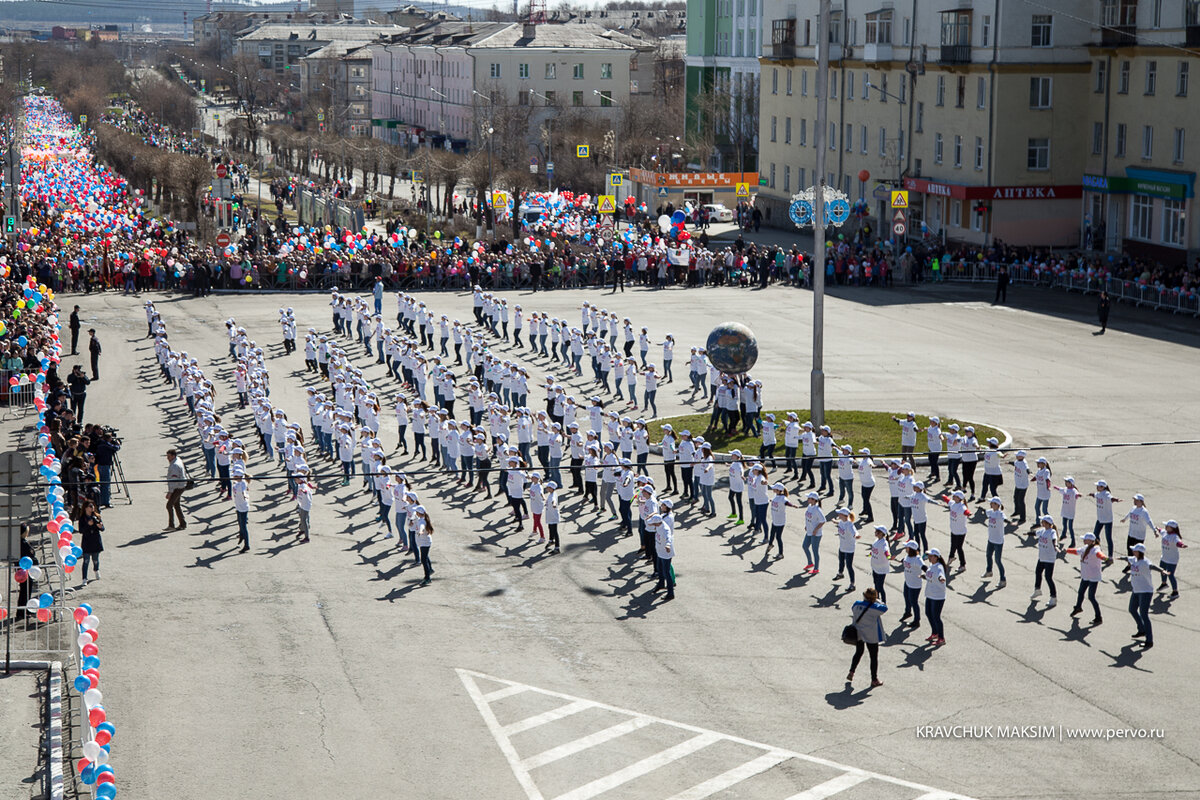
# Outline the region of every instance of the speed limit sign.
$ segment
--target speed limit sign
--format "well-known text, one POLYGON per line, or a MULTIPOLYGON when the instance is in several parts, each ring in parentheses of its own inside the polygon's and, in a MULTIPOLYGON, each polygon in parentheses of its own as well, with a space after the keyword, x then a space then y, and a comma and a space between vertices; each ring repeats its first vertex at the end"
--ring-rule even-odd
POLYGON ((895 235, 900 236, 904 235, 906 231, 906 226, 904 222, 896 222, 893 226, 893 231, 895 235))

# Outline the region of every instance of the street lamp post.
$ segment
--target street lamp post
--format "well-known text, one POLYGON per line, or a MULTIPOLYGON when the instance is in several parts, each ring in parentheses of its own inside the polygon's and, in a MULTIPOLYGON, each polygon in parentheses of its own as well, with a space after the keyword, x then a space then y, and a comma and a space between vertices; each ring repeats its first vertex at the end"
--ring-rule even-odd
POLYGON ((823 321, 825 263, 825 195, 826 181, 825 172, 826 150, 825 138, 828 115, 827 101, 828 97, 831 0, 819 0, 818 26, 818 59, 816 79, 817 115, 814 139, 817 177, 813 211, 814 244, 813 287, 813 349, 810 379, 810 414, 816 427, 824 424, 823 321))
POLYGON ((492 200, 493 190, 493 147, 494 121, 493 112, 494 108, 492 98, 472 89, 473 94, 483 98, 487 101, 489 109, 489 115, 486 133, 488 140, 488 162, 489 172, 486 199, 487 207, 491 209, 489 217, 489 234, 494 226, 495 212, 492 200))
MULTIPOLYGON (((553 164, 552 153, 552 130, 553 116, 548 114, 547 119, 546 163, 547 165, 546 173, 547 179, 547 191, 552 191, 552 172, 549 165, 553 164)), ((531 88, 528 90, 531 96, 540 98, 546 103, 548 107, 552 105, 552 102, 548 96, 542 94, 531 88)))

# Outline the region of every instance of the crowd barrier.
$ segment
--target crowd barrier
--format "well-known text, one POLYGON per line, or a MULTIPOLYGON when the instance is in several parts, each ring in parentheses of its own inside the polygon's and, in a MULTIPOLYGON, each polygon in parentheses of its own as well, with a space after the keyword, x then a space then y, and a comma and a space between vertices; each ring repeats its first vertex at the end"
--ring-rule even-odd
MULTIPOLYGON (((1046 268, 1031 265, 1009 266, 1009 280, 1011 284, 1042 287, 1094 295, 1106 290, 1114 302, 1121 302, 1174 314, 1200 316, 1200 288, 1186 289, 1160 287, 1137 280, 1120 278, 1080 269, 1071 270, 1046 268)), ((995 283, 998 265, 988 262, 950 262, 942 267, 940 276, 926 278, 936 284, 939 280, 949 282, 995 283)))

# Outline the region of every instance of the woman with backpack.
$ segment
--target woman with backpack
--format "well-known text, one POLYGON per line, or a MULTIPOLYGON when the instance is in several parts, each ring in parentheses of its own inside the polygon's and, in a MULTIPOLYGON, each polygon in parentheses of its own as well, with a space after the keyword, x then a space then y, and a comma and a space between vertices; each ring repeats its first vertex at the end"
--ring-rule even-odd
POLYGON ((887 610, 887 606, 878 601, 878 595, 875 589, 869 588, 863 592, 863 599, 854 603, 851 609, 851 616, 854 633, 855 652, 846 681, 851 682, 865 650, 869 653, 872 687, 882 686, 883 682, 878 677, 878 653, 880 644, 884 638, 881 617, 887 610))

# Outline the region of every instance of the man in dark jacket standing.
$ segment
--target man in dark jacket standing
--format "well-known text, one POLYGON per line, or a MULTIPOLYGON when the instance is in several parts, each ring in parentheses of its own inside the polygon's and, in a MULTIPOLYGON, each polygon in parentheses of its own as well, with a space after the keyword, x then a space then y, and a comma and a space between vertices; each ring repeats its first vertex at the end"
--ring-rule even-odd
POLYGON ((84 373, 81 366, 76 363, 67 378, 71 398, 70 405, 79 423, 83 424, 87 387, 90 381, 84 373))
POLYGON ((96 334, 96 330, 92 327, 89 331, 90 340, 89 347, 92 376, 91 381, 99 381, 99 359, 101 352, 101 346, 96 334))
POLYGON ((1009 283, 1009 274, 1006 266, 1001 264, 997 272, 995 297, 992 303, 994 305, 1007 302, 1007 287, 1009 283))
POLYGON ((69 319, 69 327, 71 334, 71 355, 78 355, 77 346, 81 324, 79 316, 80 306, 75 305, 69 319))

